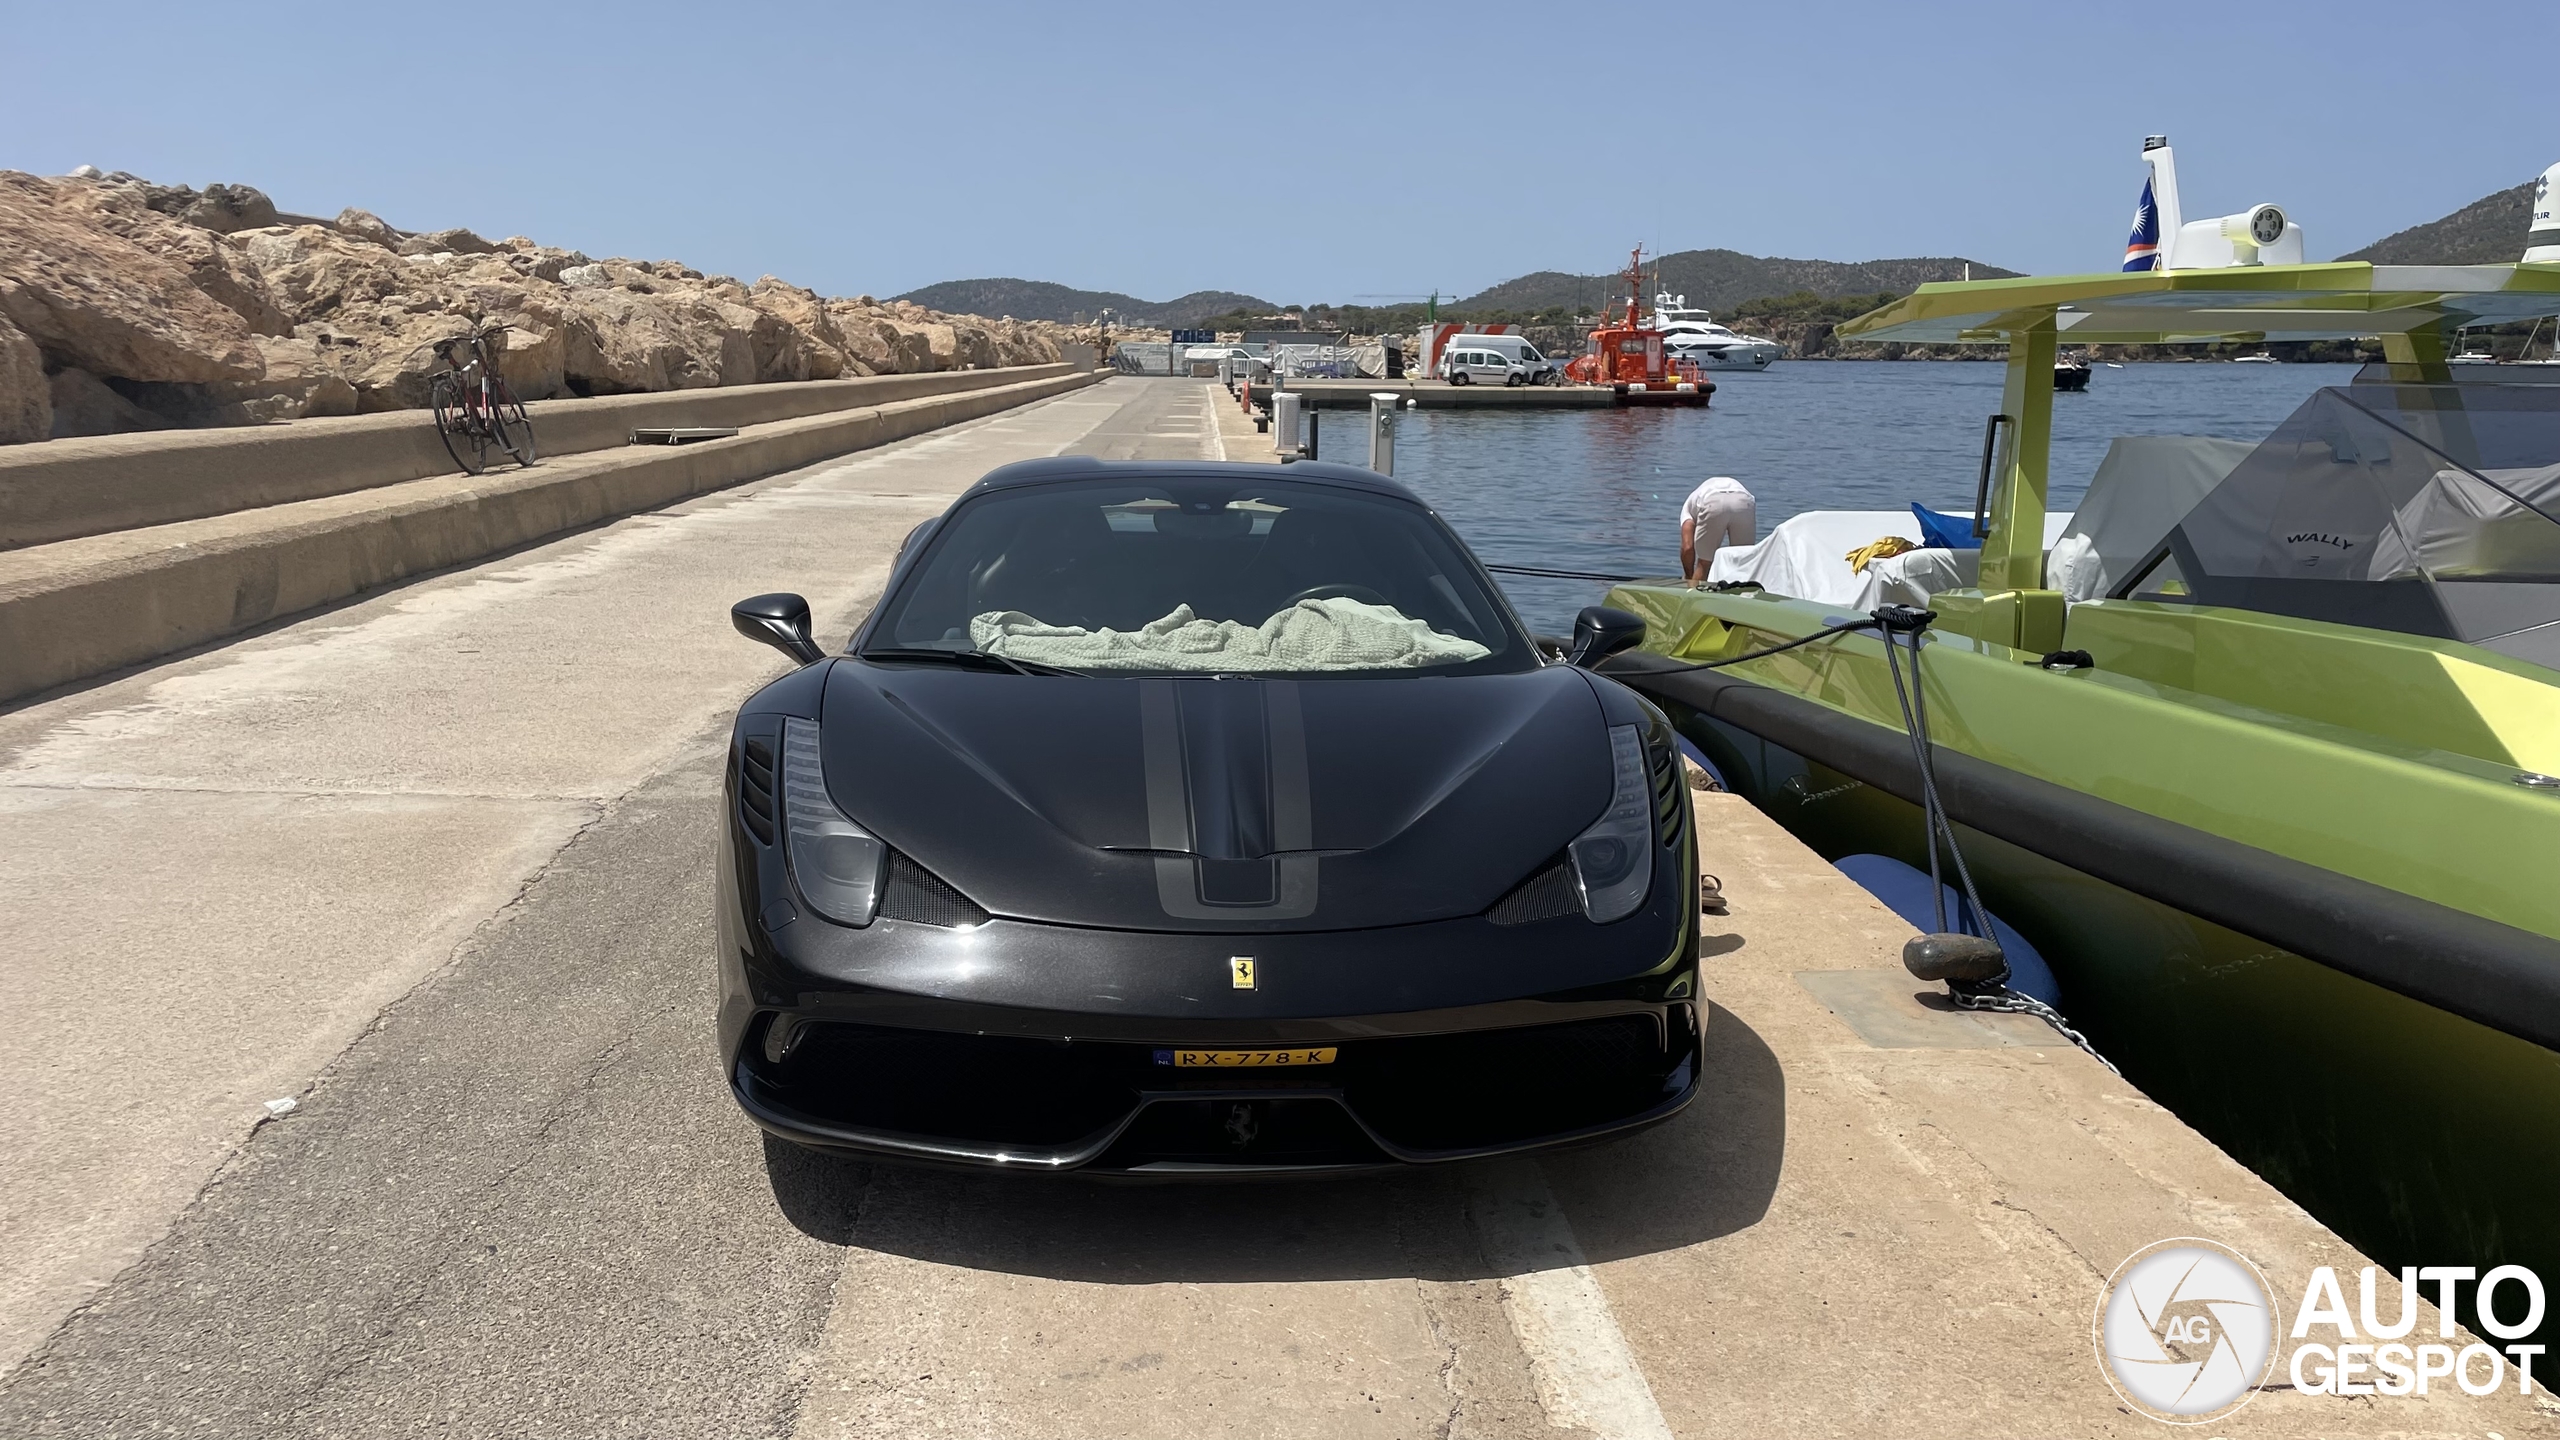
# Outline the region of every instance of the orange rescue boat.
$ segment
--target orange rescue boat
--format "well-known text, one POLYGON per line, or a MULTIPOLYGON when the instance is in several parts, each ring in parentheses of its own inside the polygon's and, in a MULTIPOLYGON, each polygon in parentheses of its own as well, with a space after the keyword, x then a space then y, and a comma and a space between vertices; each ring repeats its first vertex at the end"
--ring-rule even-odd
POLYGON ((1613 386, 1621 405, 1706 405, 1715 388, 1694 363, 1667 358, 1663 332, 1639 320, 1644 281, 1640 246, 1633 250, 1625 277, 1628 287, 1624 311, 1613 314, 1615 303, 1604 305, 1600 325, 1590 333, 1586 353, 1569 363, 1564 374, 1575 383, 1613 386))

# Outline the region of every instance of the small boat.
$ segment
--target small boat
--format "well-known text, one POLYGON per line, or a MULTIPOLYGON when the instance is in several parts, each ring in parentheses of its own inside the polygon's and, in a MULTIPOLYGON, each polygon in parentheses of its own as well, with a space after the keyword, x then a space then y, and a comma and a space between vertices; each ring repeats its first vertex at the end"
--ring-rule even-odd
POLYGON ((2078 393, 2087 391, 2092 373, 2091 364, 2085 355, 2067 355, 2056 358, 2053 369, 2054 388, 2059 393, 2078 393))
POLYGON ((2229 363, 2242 364, 2275 364, 2280 362, 2268 352, 2263 351, 2235 357, 2229 363))
POLYGON ((1625 276, 1629 288, 1623 311, 1616 311, 1614 301, 1603 305, 1600 325, 1589 333, 1586 352, 1565 366, 1565 377, 1575 383, 1612 386, 1621 406, 1704 406, 1716 388, 1695 361, 1684 360, 1668 351, 1663 331, 1639 320, 1639 298, 1643 281, 1640 247, 1633 251, 1625 276))
POLYGON ((1656 293, 1652 325, 1663 332, 1666 350, 1676 359, 1695 363, 1699 369, 1764 370, 1782 354, 1782 347, 1773 340, 1742 335, 1715 321, 1710 311, 1686 307, 1685 295, 1656 293))

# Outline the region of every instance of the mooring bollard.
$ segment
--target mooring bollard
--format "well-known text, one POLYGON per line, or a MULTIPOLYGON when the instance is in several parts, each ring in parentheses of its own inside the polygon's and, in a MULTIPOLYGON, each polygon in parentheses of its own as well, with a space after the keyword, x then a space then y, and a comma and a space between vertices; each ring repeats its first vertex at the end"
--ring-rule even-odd
POLYGON ((1399 395, 1385 392, 1371 392, 1370 397, 1370 430, 1369 469, 1382 475, 1392 476, 1394 468, 1394 451, 1399 395))
POLYGON ((1272 433, 1275 453, 1294 459, 1301 453, 1300 394, 1276 389, 1271 396, 1272 433))

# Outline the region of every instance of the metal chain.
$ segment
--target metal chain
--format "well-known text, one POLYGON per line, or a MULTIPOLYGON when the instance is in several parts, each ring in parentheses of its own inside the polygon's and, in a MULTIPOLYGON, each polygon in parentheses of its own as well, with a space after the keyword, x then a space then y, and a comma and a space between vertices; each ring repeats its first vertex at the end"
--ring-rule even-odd
POLYGON ((1998 994, 1969 994, 1950 985, 1949 989, 1954 1003, 1960 1009, 2028 1014, 2044 1020, 2049 1026, 2121 1080, 2123 1075, 2083 1034, 2071 1026, 2055 1008, 2034 997, 2004 986, 1998 994))

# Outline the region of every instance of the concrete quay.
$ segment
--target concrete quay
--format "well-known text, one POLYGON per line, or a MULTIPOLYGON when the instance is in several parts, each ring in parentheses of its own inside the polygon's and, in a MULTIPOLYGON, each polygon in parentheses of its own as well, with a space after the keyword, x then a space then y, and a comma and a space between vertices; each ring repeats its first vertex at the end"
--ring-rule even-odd
MULTIPOLYGON (((757 590, 802 590, 830 646, 872 605, 902 536, 994 465, 1064 452, 1142 459, 1247 459, 1233 399, 1206 382, 1120 378, 535 543, 0 715, 0 985, 13 1019, 0 1077, 19 1104, 17 1163, 0 1171, 0 1435, 915 1437, 1176 1437, 2155 1436, 2102 1380, 2089 1335, 2100 1282, 2134 1248, 2175 1235, 2220 1239, 2259 1263, 2289 1318, 2309 1266, 2366 1263, 2271 1188, 2034 1020, 1935 1009, 1895 960, 1909 928, 1741 800, 1696 794, 1703 868, 1721 876, 1732 914, 1707 919, 1705 1092, 1684 1115, 1639 1137, 1533 1159, 1334 1183, 1142 1188, 920 1171, 813 1157, 764 1142, 728 1099, 711 1052, 711 866, 727 712, 783 662, 729 631, 726 604, 757 590)), ((2316 1398, 2287 1390, 2277 1385, 2199 1436, 2533 1436, 2560 1430, 2560 1406, 2519 1395, 2316 1398)))
POLYGON ((17 447, 0 459, 0 497, 39 513, 16 531, 21 537, 64 531, 69 537, 0 550, 0 701, 38 692, 243 631, 415 575, 483 558, 545 537, 829 456, 880 444, 1090 384, 1100 377, 1056 366, 546 403, 531 407, 545 457, 529 469, 505 464, 482 476, 457 474, 429 420, 411 412, 230 431, 161 433, 17 447), (629 428, 674 421, 737 425, 738 436, 677 447, 626 445, 629 428))
MULTIPOLYGON (((1371 393, 1395 393, 1414 402, 1419 409, 1604 409, 1618 406, 1622 400, 1610 387, 1573 385, 1509 387, 1489 384, 1451 385, 1435 380, 1411 379, 1390 381, 1346 380, 1291 380, 1284 388, 1303 397, 1301 403, 1316 409, 1368 409, 1371 393)), ((1252 402, 1257 409, 1268 409, 1273 388, 1268 381, 1251 382, 1252 402)))

